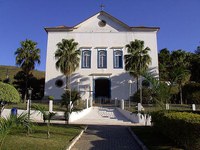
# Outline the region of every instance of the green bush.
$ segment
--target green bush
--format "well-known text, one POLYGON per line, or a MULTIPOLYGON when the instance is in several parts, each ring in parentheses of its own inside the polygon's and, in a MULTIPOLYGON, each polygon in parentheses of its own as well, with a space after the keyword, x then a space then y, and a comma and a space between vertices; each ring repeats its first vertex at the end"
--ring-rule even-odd
POLYGON ((190 104, 200 104, 200 83, 188 83, 190 84, 186 84, 183 88, 183 97, 184 101, 190 104))
POLYGON ((152 114, 152 120, 154 127, 164 134, 166 136, 170 138, 179 145, 185 147, 185 149, 192 150, 199 150, 200 148, 200 115, 191 113, 183 112, 168 112, 170 113, 164 112, 155 112, 153 113, 152 114))
POLYGON ((19 103, 20 101, 20 96, 17 90, 11 85, 4 83, 0 82, 0 101, 8 102, 8 103, 10 102, 15 103, 19 103))

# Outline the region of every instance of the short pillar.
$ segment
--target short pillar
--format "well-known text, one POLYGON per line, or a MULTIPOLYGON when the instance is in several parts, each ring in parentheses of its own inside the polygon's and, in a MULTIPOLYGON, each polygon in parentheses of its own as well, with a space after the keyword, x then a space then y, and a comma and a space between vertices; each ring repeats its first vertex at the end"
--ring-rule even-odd
POLYGON ((166 110, 169 110, 169 104, 166 104, 166 110))
POLYGON ((93 102, 91 98, 90 100, 90 107, 94 106, 93 105, 93 102))
POLYGON ((27 110, 29 113, 29 109, 31 101, 31 100, 28 99, 27 102, 27 110))
POLYGON ((192 110, 195 111, 196 111, 196 107, 195 104, 192 104, 192 110))
POLYGON ((49 100, 49 112, 53 112, 53 100, 49 100))
POLYGON ((88 99, 86 99, 86 110, 88 107, 88 99))
POLYGON ((124 110, 124 99, 122 99, 121 102, 121 109, 124 110))
POLYGON ((141 103, 138 103, 138 110, 139 112, 144 110, 143 105, 142 107, 141 103))
POLYGON ((115 98, 115 107, 117 107, 117 98, 115 98))

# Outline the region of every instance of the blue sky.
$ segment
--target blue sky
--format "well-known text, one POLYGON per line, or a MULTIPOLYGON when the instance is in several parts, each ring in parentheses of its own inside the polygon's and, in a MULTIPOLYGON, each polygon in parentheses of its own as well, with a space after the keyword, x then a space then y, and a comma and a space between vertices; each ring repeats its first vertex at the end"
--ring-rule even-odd
POLYGON ((47 35, 43 27, 59 26, 60 25, 72 26, 78 23, 100 11, 100 5, 103 3, 105 7, 104 11, 112 15, 130 26, 157 26, 161 28, 158 34, 158 49, 167 48, 170 50, 182 49, 193 52, 200 43, 200 0, 0 0, 0 48, 1 54, 0 61, 0 65, 15 65, 15 58, 14 53, 19 46, 20 41, 27 39, 30 39, 37 42, 38 46, 41 50, 41 64, 35 68, 41 70, 45 70, 46 55, 47 35))

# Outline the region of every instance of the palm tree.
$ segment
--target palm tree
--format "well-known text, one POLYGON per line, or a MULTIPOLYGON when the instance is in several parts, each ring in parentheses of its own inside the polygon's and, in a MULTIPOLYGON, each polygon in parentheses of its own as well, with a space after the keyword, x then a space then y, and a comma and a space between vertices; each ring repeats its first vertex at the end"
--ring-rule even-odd
MULTIPOLYGON (((126 46, 128 54, 127 54, 124 56, 125 60, 125 70, 129 72, 129 74, 135 77, 137 81, 137 91, 139 88, 139 78, 142 74, 144 72, 148 69, 148 67, 151 62, 151 58, 148 53, 150 50, 150 48, 148 47, 144 48, 144 41, 141 41, 136 39, 135 41, 131 41, 129 45, 128 43, 126 46)), ((142 90, 140 90, 140 103, 142 103, 142 90)), ((141 81, 140 83, 140 88, 141 86, 141 81)))
POLYGON ((174 68, 169 74, 169 76, 171 80, 170 81, 172 86, 175 82, 175 84, 178 84, 180 96, 180 104, 183 104, 182 95, 182 89, 183 85, 185 85, 190 79, 191 74, 190 74, 189 70, 186 69, 182 67, 176 67, 178 68, 174 68))
POLYGON ((57 44, 57 49, 55 53, 55 57, 57 60, 56 65, 56 69, 59 69, 66 77, 66 89, 69 89, 70 91, 70 77, 73 72, 79 67, 80 60, 79 56, 80 54, 80 50, 77 50, 78 43, 73 40, 75 39, 69 39, 71 40, 66 39, 62 39, 62 41, 58 43, 57 44))
POLYGON ((52 117, 56 115, 56 113, 52 112, 46 111, 46 108, 44 106, 40 105, 36 105, 32 106, 37 110, 38 110, 40 114, 41 113, 43 116, 43 120, 45 124, 46 121, 47 129, 47 138, 50 138, 50 122, 52 118, 52 117))
POLYGON ((20 67, 25 74, 25 81, 24 98, 24 102, 26 99, 28 82, 29 78, 30 75, 32 70, 34 70, 36 64, 40 64, 40 50, 41 49, 37 48, 37 43, 27 39, 24 41, 22 41, 20 42, 21 46, 15 51, 16 59, 16 65, 20 67))
POLYGON ((131 41, 129 45, 128 43, 126 46, 128 54, 127 54, 124 56, 125 60, 125 70, 129 72, 130 74, 130 75, 134 76, 137 80, 137 90, 139 89, 139 85, 138 87, 139 81, 139 76, 148 69, 148 66, 151 62, 151 58, 148 53, 150 50, 150 48, 148 47, 144 48, 144 41, 141 41, 136 39, 135 41, 131 41))

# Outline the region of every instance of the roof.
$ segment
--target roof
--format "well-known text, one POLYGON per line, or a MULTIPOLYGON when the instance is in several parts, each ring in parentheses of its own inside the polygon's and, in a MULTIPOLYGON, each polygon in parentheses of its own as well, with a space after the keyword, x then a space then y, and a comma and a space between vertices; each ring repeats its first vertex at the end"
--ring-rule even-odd
POLYGON ((132 30, 155 30, 157 31, 161 28, 157 27, 153 27, 137 26, 134 27, 133 25, 132 27, 130 26, 129 26, 123 22, 111 15, 104 11, 101 11, 84 20, 76 25, 71 27, 63 25, 61 26, 50 27, 46 27, 44 28, 46 32, 53 31, 73 31, 73 30, 78 28, 81 24, 93 17, 98 14, 100 15, 104 15, 110 18, 124 27, 131 31, 132 30))

